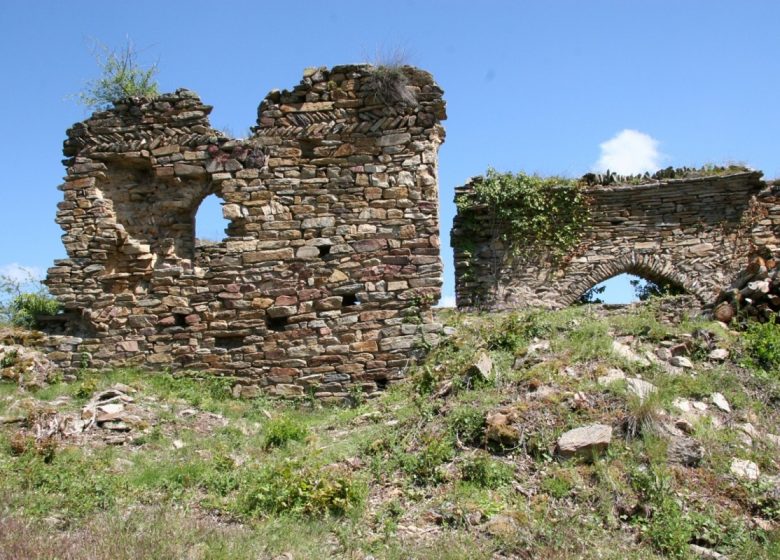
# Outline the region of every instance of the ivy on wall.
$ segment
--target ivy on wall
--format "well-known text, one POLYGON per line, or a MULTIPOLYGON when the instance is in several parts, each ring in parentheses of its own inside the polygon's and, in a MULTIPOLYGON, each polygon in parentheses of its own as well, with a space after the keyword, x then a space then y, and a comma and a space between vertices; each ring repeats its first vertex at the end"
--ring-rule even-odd
POLYGON ((523 173, 502 173, 490 168, 484 177, 475 179, 470 190, 458 196, 456 202, 464 235, 460 236, 463 245, 476 238, 488 237, 500 240, 511 257, 537 257, 545 255, 554 262, 567 255, 579 244, 589 217, 589 207, 588 200, 578 181, 559 177, 544 177, 523 173))

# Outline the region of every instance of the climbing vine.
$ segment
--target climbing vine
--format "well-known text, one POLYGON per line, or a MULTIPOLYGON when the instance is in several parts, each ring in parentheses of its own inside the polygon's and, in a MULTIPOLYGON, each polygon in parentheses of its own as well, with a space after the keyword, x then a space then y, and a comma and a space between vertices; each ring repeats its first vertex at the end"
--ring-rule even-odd
POLYGON ((544 177, 522 173, 501 173, 491 168, 485 176, 475 180, 471 190, 456 197, 456 205, 461 216, 464 242, 488 234, 493 238, 498 238, 512 257, 528 257, 545 255, 555 262, 568 254, 579 244, 589 217, 589 207, 588 200, 577 181, 558 177, 544 177))

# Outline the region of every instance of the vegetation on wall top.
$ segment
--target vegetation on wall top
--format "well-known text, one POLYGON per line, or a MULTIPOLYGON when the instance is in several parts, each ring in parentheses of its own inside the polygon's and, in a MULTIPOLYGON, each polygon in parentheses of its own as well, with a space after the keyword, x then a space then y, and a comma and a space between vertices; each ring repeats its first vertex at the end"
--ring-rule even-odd
POLYGON ((464 241, 472 238, 474 234, 489 235, 502 241, 513 257, 545 254, 554 260, 564 256, 579 244, 589 216, 589 207, 587 199, 576 180, 558 177, 544 177, 523 173, 499 172, 491 168, 484 177, 474 179, 471 190, 456 196, 456 204, 463 219, 462 226, 465 235, 461 236, 464 241), (484 211, 484 219, 478 220, 473 211, 476 207, 484 211))
POLYGON ((97 44, 95 51, 96 60, 101 72, 100 77, 87 83, 84 89, 76 95, 78 101, 90 109, 97 110, 109 108, 114 102, 131 97, 155 97, 159 94, 158 87, 155 77, 158 71, 156 63, 147 68, 142 67, 137 61, 137 51, 129 39, 121 50, 114 50, 102 44, 97 44))
POLYGON ((752 171, 748 167, 736 164, 731 164, 720 166, 708 164, 698 168, 684 167, 679 168, 669 167, 660 170, 652 174, 648 173, 632 175, 620 175, 609 170, 603 173, 587 173, 578 181, 582 184, 589 186, 628 185, 638 185, 673 179, 690 179, 728 175, 752 171))

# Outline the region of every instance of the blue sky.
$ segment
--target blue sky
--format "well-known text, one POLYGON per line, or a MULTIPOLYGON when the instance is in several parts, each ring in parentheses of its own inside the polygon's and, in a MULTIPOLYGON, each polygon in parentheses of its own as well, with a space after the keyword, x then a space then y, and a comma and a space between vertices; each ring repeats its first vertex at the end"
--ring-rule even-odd
POLYGON ((390 3, 361 0, 274 2, 177 0, 120 2, 3 0, 0 9, 5 86, 0 89, 0 151, 5 155, 0 212, 0 273, 10 273, 19 265, 42 271, 65 254, 54 217, 61 194, 56 188, 64 174, 61 151, 66 128, 88 116, 84 109, 67 99, 98 73, 90 48, 93 39, 118 49, 129 36, 140 51, 141 63, 159 62, 159 81, 163 91, 187 86, 215 107, 210 122, 241 137, 254 122, 257 105, 270 89, 294 87, 306 67, 375 60, 377 53, 403 50, 411 63, 431 71, 444 90, 448 106, 447 139, 440 152, 442 253, 445 263, 445 297, 452 297, 453 287, 449 234, 453 213, 453 188, 488 168, 579 176, 602 162, 634 169, 656 165, 696 165, 737 161, 764 171, 768 178, 780 176, 780 32, 780 3, 775 0, 573 1, 484 1, 479 2, 400 0, 390 3))

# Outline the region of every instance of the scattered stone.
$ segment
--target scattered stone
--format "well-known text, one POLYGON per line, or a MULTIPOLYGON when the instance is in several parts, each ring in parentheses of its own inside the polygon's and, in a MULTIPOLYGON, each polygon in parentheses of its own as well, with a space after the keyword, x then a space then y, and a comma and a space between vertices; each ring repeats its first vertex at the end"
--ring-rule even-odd
POLYGON ((650 365, 649 361, 635 353, 629 346, 614 340, 612 341, 612 349, 613 353, 627 361, 635 363, 644 366, 650 365))
POLYGON ((656 386, 651 383, 638 378, 626 378, 626 387, 628 392, 636 396, 641 402, 647 399, 648 397, 657 392, 656 386))
POLYGON ((780 435, 773 434, 769 433, 768 433, 764 435, 765 439, 776 447, 780 448, 780 435))
POLYGON ((520 442, 520 433, 518 429, 511 424, 513 414, 509 411, 505 410, 499 410, 488 413, 486 420, 486 429, 485 434, 487 441, 497 445, 504 449, 516 447, 520 442))
POLYGON ((182 449, 185 445, 183 441, 178 439, 174 439, 176 440, 173 440, 172 445, 176 450, 182 449))
POLYGON ((620 369, 614 368, 607 371, 605 375, 598 377, 597 381, 599 385, 607 386, 617 381, 626 379, 626 374, 620 369))
POLYGON ((695 544, 689 544, 689 550, 694 554, 695 554, 701 558, 707 558, 717 560, 724 560, 728 558, 726 556, 711 549, 706 548, 695 544))
POLYGON ((684 356, 673 356, 670 360, 671 365, 685 369, 693 369, 694 366, 690 359, 684 356))
POLYGON ((531 355, 535 354, 539 354, 550 350, 550 343, 547 339, 531 343, 528 347, 526 353, 531 355))
POLYGON ((527 393, 528 400, 547 400, 553 397, 559 393, 555 388, 548 386, 544 385, 540 385, 527 393))
POLYGON ((692 411, 693 409, 691 402, 687 399, 677 397, 672 402, 672 406, 673 406, 682 412, 687 413, 692 411))
POLYGON ((467 371, 467 376, 470 378, 476 378, 485 381, 489 380, 493 369, 493 362, 489 355, 484 351, 481 350, 467 371))
POLYGON ((704 454, 704 449, 702 445, 690 437, 678 436, 672 437, 667 449, 667 454, 669 462, 689 467, 696 467, 700 464, 704 454))
POLYGON ((752 461, 733 458, 730 467, 731 473, 740 478, 751 480, 757 480, 760 475, 759 467, 752 461))
POLYGON ((735 315, 735 311, 732 305, 727 302, 722 302, 716 306, 713 312, 713 317, 718 321, 726 325, 731 322, 735 315))
POLYGON ((694 433, 695 429, 692 423, 688 419, 680 418, 675 421, 675 427, 685 433, 689 435, 694 433))
POLYGON ((729 354, 728 350, 720 348, 713 349, 708 355, 709 359, 715 361, 724 361, 728 358, 729 354))
POLYGON ((714 405, 718 408, 724 412, 730 413, 731 409, 729 404, 725 397, 721 393, 717 392, 711 395, 711 399, 714 405))
POLYGON ((611 426, 600 424, 594 424, 588 426, 577 428, 564 433, 558 440, 557 445, 558 454, 564 458, 579 456, 587 458, 593 458, 596 454, 605 450, 611 442, 612 432, 611 426))
POLYGON ((513 517, 502 514, 497 514, 490 517, 483 527, 484 527, 485 532, 492 536, 507 538, 517 534, 518 529, 518 523, 513 517))

